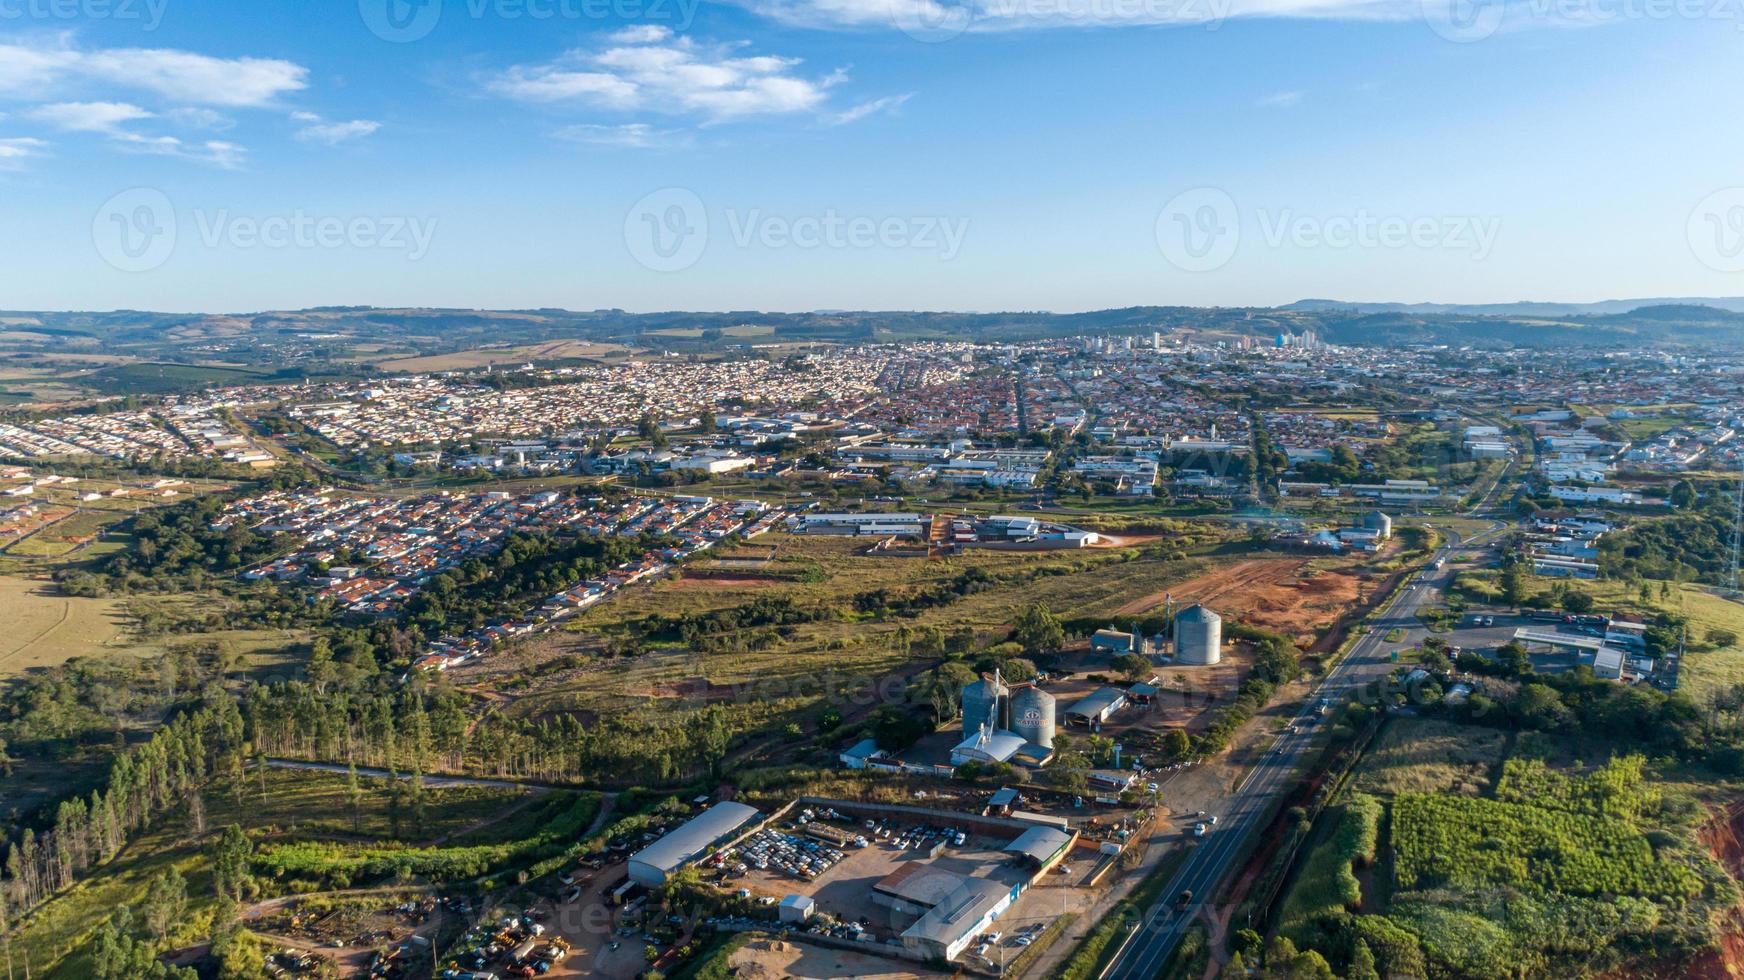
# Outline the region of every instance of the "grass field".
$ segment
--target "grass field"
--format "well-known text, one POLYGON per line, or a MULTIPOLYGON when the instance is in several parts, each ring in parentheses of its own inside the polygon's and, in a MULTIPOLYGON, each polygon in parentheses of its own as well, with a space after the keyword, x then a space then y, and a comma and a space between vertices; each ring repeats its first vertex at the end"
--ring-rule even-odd
POLYGON ((539 683, 538 694, 517 701, 515 713, 535 715, 552 710, 623 711, 671 697, 671 687, 700 676, 716 686, 796 682, 829 674, 876 675, 899 668, 905 661, 893 640, 899 627, 973 628, 985 643, 1003 639, 1020 612, 1031 602, 1040 602, 1063 618, 1110 615, 1130 601, 1155 594, 1212 567, 1213 559, 1202 556, 1169 561, 1172 542, 1148 544, 1129 562, 1122 551, 1074 551, 1027 553, 976 551, 943 562, 861 555, 867 544, 843 538, 772 535, 757 540, 758 546, 777 545, 777 564, 805 567, 810 580, 774 582, 664 580, 649 586, 647 594, 608 601, 573 619, 567 632, 538 642, 581 653, 593 637, 621 635, 651 611, 667 617, 733 608, 765 596, 784 596, 803 608, 828 603, 843 608, 844 616, 791 626, 791 633, 765 649, 704 656, 679 648, 657 651, 570 679, 539 683), (914 588, 950 580, 974 566, 996 575, 1036 573, 1018 588, 996 587, 926 611, 913 618, 865 618, 848 612, 853 595, 880 588, 897 597, 914 588))
POLYGON ((1501 731, 1423 719, 1402 718, 1393 720, 1368 751, 1352 785, 1356 791, 1379 796, 1392 796, 1404 792, 1478 794, 1489 788, 1507 745, 1508 736, 1501 731))
MULTIPOLYGON (((47 579, 0 574, 0 619, 7 626, 0 638, 0 679, 59 664, 76 656, 146 657, 161 654, 186 637, 141 638, 131 631, 132 619, 122 600, 63 596, 47 579)), ((200 639, 226 639, 258 665, 280 661, 288 650, 304 641, 303 635, 295 631, 255 630, 232 630, 198 635, 200 639)), ((178 600, 195 604, 206 600, 191 595, 178 600)))

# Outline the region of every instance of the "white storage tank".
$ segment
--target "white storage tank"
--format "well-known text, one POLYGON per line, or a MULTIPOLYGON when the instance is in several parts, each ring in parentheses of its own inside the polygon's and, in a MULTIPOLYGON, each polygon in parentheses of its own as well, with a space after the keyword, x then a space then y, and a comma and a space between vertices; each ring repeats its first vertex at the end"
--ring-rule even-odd
POLYGON ((1174 621, 1177 662, 1186 665, 1215 665, 1221 661, 1221 616, 1200 604, 1195 604, 1179 612, 1174 621))

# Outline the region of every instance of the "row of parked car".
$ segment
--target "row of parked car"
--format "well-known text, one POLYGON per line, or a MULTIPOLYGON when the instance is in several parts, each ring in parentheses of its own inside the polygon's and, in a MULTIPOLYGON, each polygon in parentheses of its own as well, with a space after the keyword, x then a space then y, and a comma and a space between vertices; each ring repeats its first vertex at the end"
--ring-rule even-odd
POLYGON ((740 847, 722 852, 719 861, 723 866, 737 859, 731 866, 733 873, 744 874, 753 868, 762 871, 776 869, 791 877, 807 881, 813 880, 845 857, 845 852, 818 840, 810 839, 775 830, 764 829, 745 841, 740 847))

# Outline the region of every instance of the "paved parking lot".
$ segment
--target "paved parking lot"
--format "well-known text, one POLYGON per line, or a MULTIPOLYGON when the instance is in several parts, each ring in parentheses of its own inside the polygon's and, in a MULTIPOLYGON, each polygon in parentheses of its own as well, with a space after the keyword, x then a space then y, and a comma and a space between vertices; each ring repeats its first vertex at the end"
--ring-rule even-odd
POLYGON ((872 902, 873 886, 907 862, 918 861, 965 876, 985 877, 1013 884, 1027 879, 1028 873, 1001 850, 1008 841, 971 835, 961 848, 947 844, 937 859, 928 860, 918 848, 899 849, 887 841, 874 842, 867 847, 845 849, 844 859, 813 881, 803 881, 773 870, 753 870, 730 879, 732 887, 749 889, 754 895, 778 899, 790 894, 808 895, 816 901, 818 909, 848 921, 868 919, 868 928, 880 939, 896 936, 915 920, 913 916, 901 916, 872 902))
MULTIPOLYGON (((1585 639, 1595 639, 1594 634, 1560 622, 1560 613, 1554 620, 1518 614, 1514 610, 1472 606, 1462 617, 1458 626, 1451 632, 1438 635, 1450 645, 1467 651, 1491 655, 1500 647, 1513 641, 1516 630, 1523 628, 1546 633, 1558 633, 1585 639), (1493 618, 1493 625, 1479 626, 1476 621, 1481 617, 1493 618)), ((1571 650, 1552 652, 1534 652, 1531 657, 1534 669, 1541 673, 1556 673, 1568 671, 1583 663, 1590 665, 1593 659, 1590 654, 1583 657, 1571 650)))

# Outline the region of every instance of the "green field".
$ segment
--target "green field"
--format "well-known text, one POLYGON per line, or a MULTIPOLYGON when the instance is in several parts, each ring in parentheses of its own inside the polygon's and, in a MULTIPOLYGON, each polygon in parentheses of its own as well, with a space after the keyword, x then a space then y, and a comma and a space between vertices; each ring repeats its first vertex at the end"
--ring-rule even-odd
POLYGON ((1718 917, 1738 899, 1738 886, 1708 852, 1698 832, 1708 813, 1690 787, 1664 779, 1640 756, 1577 763, 1588 756, 1552 738, 1521 738, 1516 747, 1502 731, 1415 718, 1394 718, 1358 766, 1347 799, 1325 811, 1275 919, 1286 936, 1325 953, 1337 969, 1360 937, 1375 956, 1382 975, 1473 977, 1626 975, 1638 958, 1684 957, 1716 941, 1718 917), (1368 870, 1368 819, 1351 816, 1374 801, 1380 810, 1372 870, 1368 870))

